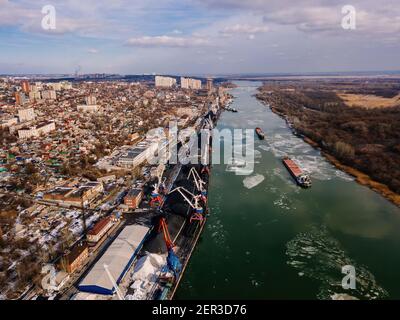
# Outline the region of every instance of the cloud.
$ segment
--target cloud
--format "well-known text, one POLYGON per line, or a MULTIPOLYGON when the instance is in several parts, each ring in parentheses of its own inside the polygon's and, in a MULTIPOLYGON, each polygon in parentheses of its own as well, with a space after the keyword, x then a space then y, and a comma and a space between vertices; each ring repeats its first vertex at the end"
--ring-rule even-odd
MULTIPOLYGON (((343 16, 342 9, 346 2, 341 3, 329 0, 271 0, 267 1, 263 0, 194 0, 210 9, 217 10, 224 12, 228 11, 240 13, 248 12, 256 16, 262 16, 265 24, 272 26, 291 26, 302 32, 310 33, 314 33, 343 35, 344 31, 341 26, 343 16)), ((352 35, 366 37, 378 37, 378 39, 383 41, 387 38, 400 38, 400 2, 397 0, 383 0, 379 2, 375 0, 352 0, 349 4, 355 7, 357 19, 357 32, 347 33, 352 35)), ((222 34, 231 34, 234 30, 233 31, 222 34)), ((238 31, 242 28, 237 27, 238 31)))
POLYGON ((268 32, 269 28, 266 26, 253 26, 245 24, 234 24, 236 25, 226 27, 221 31, 219 31, 223 34, 229 34, 227 35, 236 34, 250 34, 263 33, 268 32))
POLYGON ((98 50, 94 48, 91 48, 86 51, 91 54, 96 54, 100 52, 98 50))
POLYGON ((191 37, 186 38, 180 37, 174 37, 168 36, 162 35, 164 36, 146 36, 130 38, 127 42, 127 45, 131 46, 144 47, 186 47, 205 46, 210 44, 209 40, 203 38, 191 37))

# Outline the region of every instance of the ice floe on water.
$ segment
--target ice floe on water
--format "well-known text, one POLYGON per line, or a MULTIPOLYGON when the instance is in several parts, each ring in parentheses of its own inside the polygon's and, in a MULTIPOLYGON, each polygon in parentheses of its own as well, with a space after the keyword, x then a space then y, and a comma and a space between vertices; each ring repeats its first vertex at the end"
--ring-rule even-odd
POLYGON ((257 147, 259 147, 259 149, 269 152, 270 150, 271 152, 271 147, 270 147, 266 145, 261 145, 257 147))
POLYGON ((352 177, 343 172, 338 170, 325 159, 323 157, 318 150, 316 150, 301 139, 295 136, 290 132, 286 133, 282 133, 268 136, 268 142, 269 146, 259 146, 260 149, 267 151, 271 151, 276 158, 281 158, 287 155, 297 162, 304 171, 310 174, 313 179, 322 180, 329 180, 336 177, 346 181, 353 181, 352 177))
POLYGON ((355 179, 355 178, 351 176, 345 172, 344 172, 340 170, 335 170, 335 174, 337 177, 347 181, 354 181, 355 179))
POLYGON ((260 159, 262 156, 261 152, 257 150, 254 150, 254 158, 256 159, 260 159))
POLYGON ((359 265, 349 257, 341 247, 339 242, 330 235, 325 226, 312 226, 309 231, 298 234, 294 239, 287 243, 287 247, 286 254, 288 258, 287 263, 297 270, 298 274, 319 281, 320 287, 316 298, 323 299, 343 298, 343 294, 349 294, 349 290, 342 288, 342 280, 345 275, 341 272, 343 266, 350 265, 355 267, 357 280, 356 285, 356 289, 351 289, 351 297, 359 299, 381 299, 387 297, 388 293, 377 283, 373 275, 364 267, 359 265))
POLYGON ((259 174, 256 174, 245 178, 243 181, 244 186, 248 189, 251 189, 255 187, 261 183, 265 180, 265 177, 263 175, 259 174))
MULTIPOLYGON (((263 120, 259 119, 260 120, 254 119, 250 120, 247 120, 247 124, 250 126, 256 126, 260 124, 263 124, 264 122, 263 120)), ((253 114, 252 115, 253 117, 253 114)))
POLYGON ((229 248, 226 244, 227 232, 221 220, 217 219, 212 221, 212 223, 209 223, 207 227, 210 233, 211 233, 211 237, 214 243, 218 246, 224 248, 224 250, 228 253, 230 249, 229 248))
POLYGON ((235 159, 231 162, 231 163, 226 166, 226 171, 235 173, 237 175, 248 175, 252 173, 253 173, 254 167, 254 166, 250 164, 243 160, 235 159))
POLYGON ((313 179, 322 180, 331 180, 334 175, 335 171, 331 165, 318 155, 296 155, 291 158, 298 163, 302 170, 310 174, 313 179))
POLYGON ((297 209, 291 204, 293 204, 293 200, 292 200, 288 197, 286 193, 280 192, 278 198, 273 201, 273 204, 276 206, 282 208, 280 209, 288 210, 297 209))

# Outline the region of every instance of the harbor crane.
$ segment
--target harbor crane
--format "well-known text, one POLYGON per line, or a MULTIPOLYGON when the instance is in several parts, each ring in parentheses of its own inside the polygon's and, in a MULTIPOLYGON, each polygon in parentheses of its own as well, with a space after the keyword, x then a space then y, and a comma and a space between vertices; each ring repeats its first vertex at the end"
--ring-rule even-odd
POLYGON ((168 266, 173 273, 174 273, 175 279, 176 279, 182 269, 182 266, 177 256, 174 251, 175 244, 173 242, 170 235, 167 224, 166 220, 163 216, 160 220, 159 227, 159 231, 163 230, 163 235, 164 239, 167 249, 168 252, 167 261, 168 266))
POLYGON ((188 178, 192 177, 197 189, 201 194, 204 197, 206 197, 207 193, 206 188, 205 189, 206 182, 202 180, 199 174, 195 168, 193 166, 190 170, 190 171, 187 178, 190 179, 188 178))
POLYGON ((201 194, 196 196, 186 189, 182 187, 178 187, 174 189, 168 194, 172 194, 174 192, 179 192, 183 198, 191 207, 194 211, 190 219, 191 224, 195 220, 200 221, 200 222, 204 220, 203 214, 204 210, 200 203, 202 199, 204 202, 204 198, 201 194), (191 200, 189 197, 190 195, 192 198, 191 200))
POLYGON ((159 178, 158 176, 158 183, 155 183, 153 186, 154 189, 151 194, 150 206, 154 207, 152 206, 156 205, 159 206, 162 202, 162 196, 161 196, 165 191, 165 183, 166 179, 165 177, 162 181, 160 176, 159 178))

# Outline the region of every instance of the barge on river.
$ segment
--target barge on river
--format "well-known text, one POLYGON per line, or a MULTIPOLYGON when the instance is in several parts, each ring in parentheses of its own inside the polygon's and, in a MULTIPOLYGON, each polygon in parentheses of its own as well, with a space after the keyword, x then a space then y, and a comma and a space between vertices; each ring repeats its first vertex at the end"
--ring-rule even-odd
POLYGON ((283 163, 298 185, 304 188, 310 188, 312 184, 310 176, 302 171, 298 165, 290 158, 288 157, 284 157, 282 161, 283 163))

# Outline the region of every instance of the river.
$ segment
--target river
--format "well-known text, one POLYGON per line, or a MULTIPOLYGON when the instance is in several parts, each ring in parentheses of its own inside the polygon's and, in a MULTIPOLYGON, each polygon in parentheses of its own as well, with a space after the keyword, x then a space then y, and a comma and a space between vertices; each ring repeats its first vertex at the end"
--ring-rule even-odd
POLYGON ((232 107, 239 109, 239 113, 223 112, 217 129, 252 128, 260 126, 266 134, 266 141, 255 140, 256 156, 254 174, 266 178, 260 183, 249 190, 249 177, 237 175, 222 164, 213 166, 209 194, 209 203, 211 214, 204 232, 192 257, 176 296, 177 299, 331 299, 339 294, 364 299, 384 298, 389 299, 400 299, 400 209, 373 191, 356 183, 353 178, 335 168, 324 159, 319 152, 292 134, 285 121, 256 99, 254 95, 261 82, 237 82, 238 87, 230 91, 236 97, 232 107), (295 159, 301 167, 310 173, 313 181, 313 188, 305 190, 298 188, 281 162, 281 157, 286 154, 295 159), (344 275, 341 271, 344 265, 354 266, 357 278, 355 289, 343 289, 341 285, 344 275))

